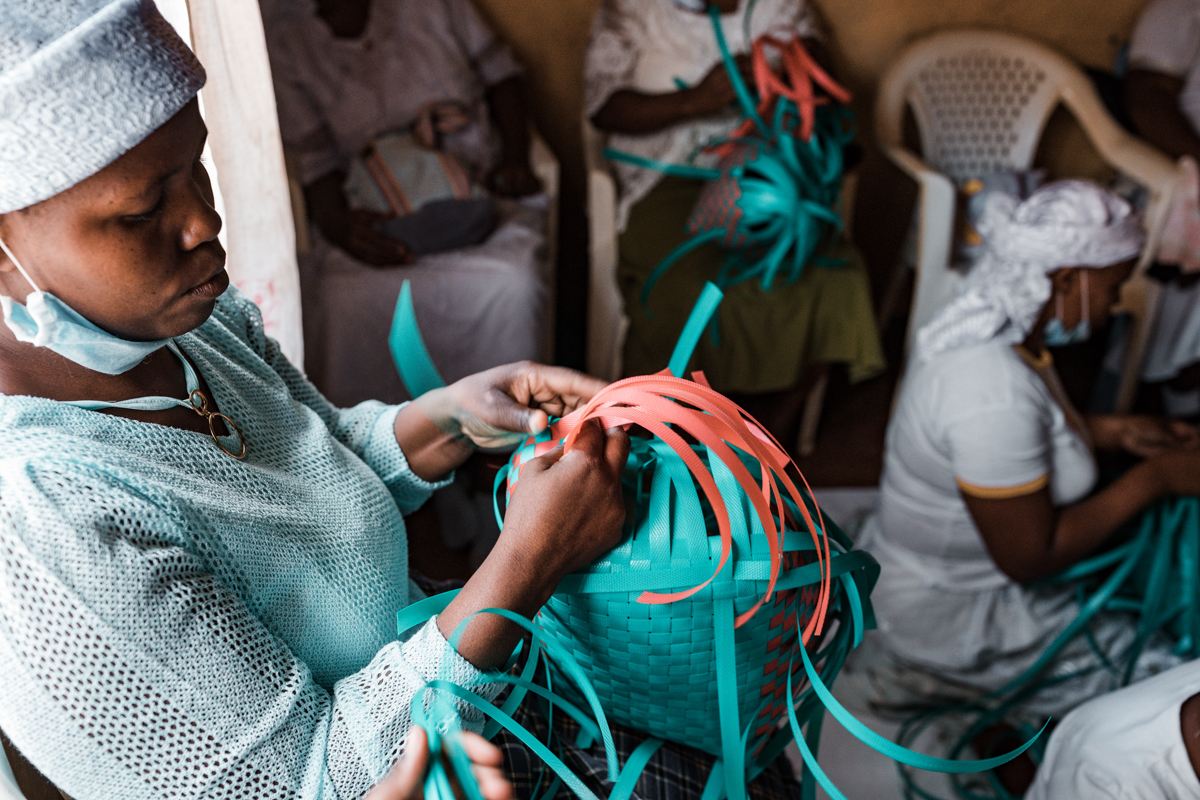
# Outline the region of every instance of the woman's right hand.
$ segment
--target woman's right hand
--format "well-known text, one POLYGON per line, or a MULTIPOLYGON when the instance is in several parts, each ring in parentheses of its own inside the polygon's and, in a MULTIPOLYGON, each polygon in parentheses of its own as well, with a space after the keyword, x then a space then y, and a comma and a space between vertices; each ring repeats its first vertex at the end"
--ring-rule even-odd
MULTIPOLYGON (((691 92, 696 116, 706 116, 719 112, 738 100, 737 94, 724 62, 718 62, 697 85, 684 91, 691 92)), ((748 87, 754 85, 752 61, 747 54, 735 56, 734 60, 743 79, 748 87)))
MULTIPOLYGON (((561 446, 524 464, 505 516, 501 537, 485 561, 437 619, 438 629, 450 640, 464 621, 483 609, 502 608, 532 619, 549 599, 564 576, 587 565, 619 543, 626 510, 619 481, 629 453, 629 438, 621 429, 604 430, 598 420, 585 422, 571 450, 565 452, 561 446)), ((524 631, 514 624, 491 613, 476 615, 453 642, 459 653, 482 671, 503 666, 524 631)))
MULTIPOLYGON (((418 726, 412 726, 401 760, 366 796, 363 800, 423 800, 423 783, 428 766, 429 756, 426 732, 418 726)), ((474 733, 464 732, 461 739, 462 746, 471 761, 480 793, 485 800, 513 800, 512 786, 501 770, 503 759, 501 752, 493 745, 474 733)), ((455 796, 461 798, 466 796, 457 785, 455 796)))
POLYGON ((565 452, 562 445, 524 464, 506 513, 501 544, 507 532, 510 536, 509 546, 520 548, 536 563, 543 565, 555 585, 561 577, 586 566, 619 543, 625 508, 620 482, 630 447, 628 435, 620 429, 604 430, 597 419, 584 424, 571 450, 565 452))
POLYGON ((1200 496, 1200 450, 1190 449, 1186 450, 1172 450, 1160 452, 1147 459, 1145 463, 1152 469, 1159 483, 1162 495, 1200 496))
POLYGON ((336 245, 353 257, 370 265, 382 267, 409 264, 415 260, 415 255, 401 242, 387 236, 376 229, 376 224, 388 217, 363 210, 347 210, 338 215, 332 225, 328 220, 322 227, 322 232, 336 245))

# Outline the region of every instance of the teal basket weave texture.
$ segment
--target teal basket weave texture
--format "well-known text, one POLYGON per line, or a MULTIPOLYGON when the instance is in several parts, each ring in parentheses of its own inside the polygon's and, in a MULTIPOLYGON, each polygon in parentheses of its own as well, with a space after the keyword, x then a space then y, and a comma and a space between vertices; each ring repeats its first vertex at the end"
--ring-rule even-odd
MULTIPOLYGON (((719 756, 723 753, 718 704, 717 597, 732 595, 733 610, 725 610, 731 628, 734 614, 748 609, 766 590, 766 580, 719 580, 690 598, 664 606, 639 603, 640 589, 617 593, 557 593, 544 608, 538 620, 546 636, 568 649, 587 674, 613 720, 663 739, 682 742, 719 756)), ((754 756, 786 714, 784 698, 788 667, 798 643, 797 602, 805 620, 816 603, 816 590, 808 588, 781 591, 747 623, 733 631, 738 719, 749 729, 748 755, 754 756)), ((627 574, 636 574, 634 565, 626 563, 627 574)), ((755 564, 737 555, 739 565, 755 564)), ((683 590, 688 585, 665 588, 683 590)))

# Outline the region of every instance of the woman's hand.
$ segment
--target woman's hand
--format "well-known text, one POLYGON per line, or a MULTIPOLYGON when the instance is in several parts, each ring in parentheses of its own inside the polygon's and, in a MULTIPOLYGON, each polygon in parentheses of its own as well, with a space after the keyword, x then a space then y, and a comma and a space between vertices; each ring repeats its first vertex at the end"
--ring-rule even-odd
MULTIPOLYGON (((370 791, 364 800, 421 800, 423 796, 423 785, 429 758, 426 732, 415 725, 410 732, 403 756, 390 773, 370 791)), ((512 786, 500 769, 503 763, 502 754, 497 748, 476 734, 467 732, 462 734, 461 743, 473 766, 473 770, 481 793, 485 800, 513 800, 512 786)), ((463 793, 456 791, 456 797, 466 797, 463 793)))
MULTIPOLYGON (((738 95, 723 61, 716 64, 697 85, 689 90, 693 101, 696 116, 707 116, 718 112, 737 101, 738 95)), ((736 66, 747 87, 753 87, 755 83, 752 61, 749 55, 743 54, 734 57, 736 66)))
POLYGON ((322 226, 322 232, 335 244, 353 257, 370 265, 383 267, 409 264, 415 261, 415 256, 405 244, 382 233, 375 228, 376 224, 389 217, 363 210, 349 210, 322 226))
POLYGON ((1095 444, 1099 449, 1122 449, 1134 455, 1145 458, 1165 451, 1194 449, 1200 446, 1200 429, 1183 421, 1144 415, 1092 415, 1088 420, 1095 444))
MULTIPOLYGON (((654 94, 627 88, 616 90, 590 120, 602 131, 635 135, 651 134, 681 123, 711 116, 725 109, 737 100, 737 95, 723 62, 715 65, 697 85, 676 91, 654 94)), ((745 55, 734 57, 738 68, 748 86, 753 86, 751 59, 745 55)))
MULTIPOLYGON (((494 550, 438 619, 439 630, 449 639, 462 621, 481 609, 504 608, 530 618, 537 614, 564 576, 587 565, 619 543, 626 509, 619 484, 629 451, 629 437, 619 429, 604 431, 597 420, 584 423, 571 450, 565 453, 561 446, 525 464, 506 513, 503 529, 494 550)), ((482 670, 502 666, 523 632, 519 627, 495 615, 483 614, 473 618, 455 645, 459 653, 482 670)))
POLYGON ((1159 452, 1142 463, 1151 470, 1157 479, 1161 495, 1173 495, 1200 496, 1200 450, 1184 450, 1177 449, 1159 452))
POLYGON ((551 367, 530 362, 522 362, 499 367, 467 377, 443 389, 429 392, 415 402, 439 428, 455 437, 468 440, 477 447, 496 448, 517 444, 531 434, 541 433, 548 426, 550 417, 564 416, 583 405, 605 386, 604 382, 565 368, 551 367))
POLYGON ((395 426, 396 437, 413 471, 424 480, 437 480, 461 464, 477 447, 494 448, 510 446, 546 429, 550 418, 566 415, 583 405, 605 386, 604 382, 568 369, 522 361, 469 376, 447 387, 424 394, 397 415, 395 426))
POLYGON ((513 198, 525 197, 541 191, 541 183, 534 174, 526 156, 523 161, 516 161, 509 163, 503 163, 487 176, 486 183, 488 190, 493 194, 500 197, 513 198))

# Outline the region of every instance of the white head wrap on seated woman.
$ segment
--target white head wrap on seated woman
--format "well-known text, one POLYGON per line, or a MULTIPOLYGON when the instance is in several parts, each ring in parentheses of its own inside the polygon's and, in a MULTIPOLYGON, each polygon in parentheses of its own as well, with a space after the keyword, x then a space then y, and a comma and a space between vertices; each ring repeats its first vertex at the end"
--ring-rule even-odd
POLYGON ((149 0, 0 0, 0 214, 24 208, 55 195, 105 168, 174 116, 194 97, 206 80, 203 67, 149 0))
POLYGON ((1064 267, 1104 267, 1130 259, 1141 253, 1145 239, 1140 218, 1124 200, 1090 181, 1066 180, 1044 185, 1024 201, 1000 192, 990 195, 975 226, 987 244, 983 254, 963 280, 954 298, 917 332, 915 346, 917 360, 923 360, 941 352, 979 344, 998 337, 1011 344, 1024 341, 1053 291, 1049 273, 1064 267))

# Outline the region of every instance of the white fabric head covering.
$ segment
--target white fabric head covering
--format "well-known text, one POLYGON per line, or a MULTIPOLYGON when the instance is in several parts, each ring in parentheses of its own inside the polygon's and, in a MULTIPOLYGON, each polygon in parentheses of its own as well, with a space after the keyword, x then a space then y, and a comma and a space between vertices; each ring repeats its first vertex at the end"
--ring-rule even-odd
POLYGON ((0 214, 43 201, 100 171, 174 116, 194 97, 206 79, 202 66, 150 0, 0 0, 0 214))
POLYGON ((944 351, 986 342, 997 337, 1014 344, 1024 340, 1053 291, 1049 273, 1064 267, 1104 267, 1130 259, 1141 252, 1145 241, 1140 218, 1124 200, 1090 181, 1066 180, 1044 185, 1024 201, 998 191, 988 197, 975 227, 985 240, 986 249, 960 285, 955 297, 916 333, 915 354, 920 361, 944 351))

